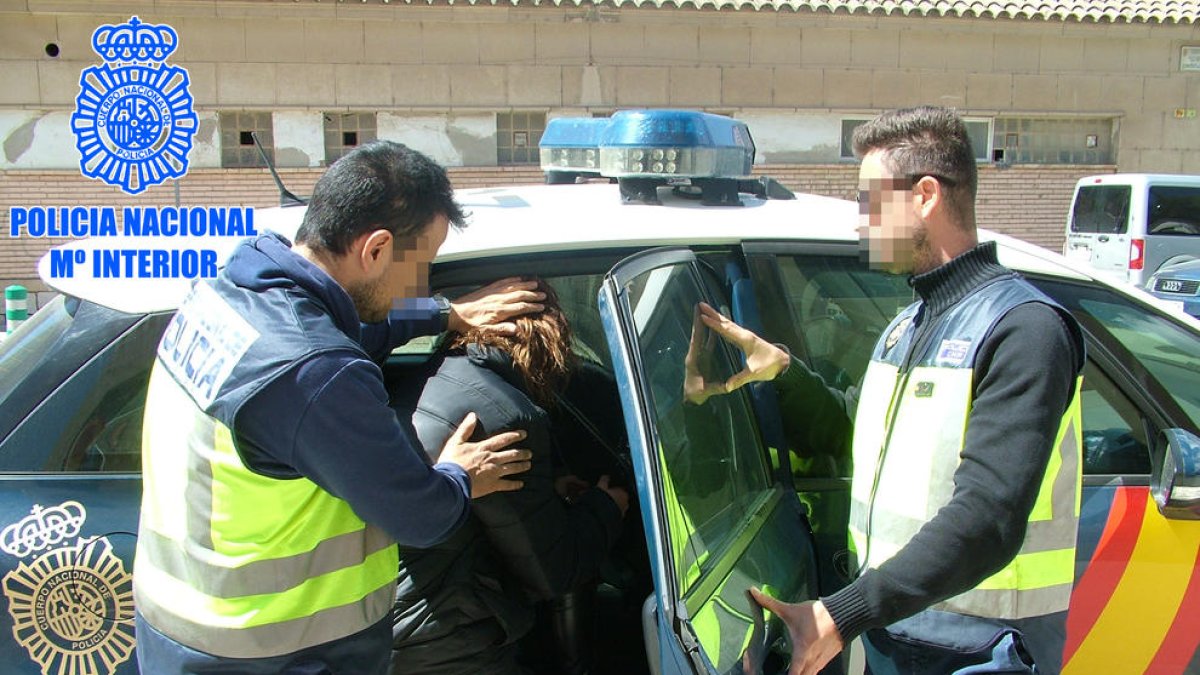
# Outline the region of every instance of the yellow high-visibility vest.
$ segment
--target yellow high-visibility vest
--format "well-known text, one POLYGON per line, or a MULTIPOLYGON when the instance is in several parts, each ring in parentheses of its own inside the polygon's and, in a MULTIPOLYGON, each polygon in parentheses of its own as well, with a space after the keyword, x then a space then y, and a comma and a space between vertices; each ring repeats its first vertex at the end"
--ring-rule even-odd
MULTIPOLYGON (((981 340, 1010 309, 1027 302, 1041 302, 1069 314, 1015 275, 985 285, 935 319, 937 324, 923 328, 931 336, 920 345, 921 353, 911 353, 916 304, 900 314, 885 333, 868 367, 857 409, 853 446, 854 462, 850 524, 851 539, 862 569, 877 567, 895 555, 951 498, 972 405, 974 358, 981 340)), ((972 589, 935 605, 935 609, 997 619, 1019 619, 1067 610, 1074 576, 1075 539, 1078 522, 1081 476, 1080 377, 1070 403, 1063 415, 1045 473, 1018 554, 1005 567, 972 589)))
POLYGON ((277 479, 251 471, 242 461, 229 427, 208 413, 230 391, 252 391, 285 361, 271 342, 295 338, 282 329, 268 337, 238 315, 212 288, 201 282, 167 329, 150 378, 143 430, 143 498, 134 573, 135 605, 151 626, 177 642, 211 655, 233 658, 262 658, 287 654, 359 632, 385 618, 393 605, 398 562, 397 545, 384 531, 361 520, 346 503, 305 478, 277 479), (204 369, 214 358, 232 359, 237 365, 204 369), (186 337, 202 321, 205 344, 197 348, 200 338, 186 337), (218 356, 195 356, 201 347, 218 356))

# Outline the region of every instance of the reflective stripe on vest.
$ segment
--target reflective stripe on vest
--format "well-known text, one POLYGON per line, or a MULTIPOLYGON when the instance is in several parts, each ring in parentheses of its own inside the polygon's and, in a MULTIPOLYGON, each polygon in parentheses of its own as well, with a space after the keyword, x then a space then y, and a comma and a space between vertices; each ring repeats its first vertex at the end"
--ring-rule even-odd
MULTIPOLYGON (((878 351, 867 370, 856 417, 850 532, 863 569, 877 567, 895 555, 951 498, 954 489, 953 476, 959 463, 972 402, 973 356, 960 363, 942 362, 933 357, 916 360, 919 365, 902 373, 894 354, 882 359, 878 351)), ((1055 444, 1018 554, 1007 566, 971 590, 936 605, 936 609, 1000 619, 1018 619, 1066 610, 1074 575, 1074 549, 1079 510, 1080 476, 1080 378, 1077 382, 1073 398, 1060 423, 1055 444)), ((977 314, 968 328, 979 332, 972 337, 978 341, 1002 315, 1022 298, 1019 291, 1010 303, 997 302, 998 312, 981 324, 977 314)), ((957 355, 959 345, 952 339, 949 351, 957 355)), ((961 336, 962 330, 941 333, 961 336)), ((1002 288, 992 295, 1004 297, 1002 288)))
POLYGON ((359 632, 384 618, 393 605, 398 556, 395 544, 382 530, 365 524, 346 504, 307 479, 280 480, 256 474, 243 466, 228 428, 203 412, 160 363, 156 362, 149 385, 143 435, 143 505, 135 565, 135 601, 139 610, 156 629, 187 646, 221 657, 246 658, 278 656, 359 632))

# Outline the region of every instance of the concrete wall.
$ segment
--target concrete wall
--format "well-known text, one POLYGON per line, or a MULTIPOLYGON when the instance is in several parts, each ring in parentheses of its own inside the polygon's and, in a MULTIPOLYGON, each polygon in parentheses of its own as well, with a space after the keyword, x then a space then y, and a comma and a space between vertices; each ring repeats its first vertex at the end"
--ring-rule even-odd
POLYGON ((494 114, 460 114, 380 113, 377 118, 377 138, 392 140, 403 143, 424 153, 446 166, 487 166, 496 164, 496 120, 494 114))
MULTIPOLYGON (((956 106, 967 114, 1102 115, 1121 119, 1117 164, 1126 171, 1200 171, 1200 117, 1175 119, 1175 109, 1200 108, 1200 74, 1179 72, 1180 47, 1200 42, 1197 26, 829 15, 825 13, 475 6, 433 7, 406 4, 237 1, 206 3, 164 0, 157 2, 86 3, 0 2, 0 168, 67 168, 73 151, 56 114, 73 108, 81 69, 100 61, 90 48, 90 34, 99 23, 125 21, 137 9, 143 21, 171 23, 179 33, 181 46, 170 62, 189 68, 197 110, 373 110, 425 118, 479 114, 512 109, 605 111, 622 107, 687 105, 774 121, 778 135, 757 133, 785 161, 805 161, 820 127, 802 126, 812 112, 869 113, 885 108, 930 103, 956 106), (45 55, 49 42, 60 46, 57 59, 45 55)), ((455 147, 445 123, 427 120, 417 125, 440 135, 444 156, 488 164, 486 153, 455 147)))

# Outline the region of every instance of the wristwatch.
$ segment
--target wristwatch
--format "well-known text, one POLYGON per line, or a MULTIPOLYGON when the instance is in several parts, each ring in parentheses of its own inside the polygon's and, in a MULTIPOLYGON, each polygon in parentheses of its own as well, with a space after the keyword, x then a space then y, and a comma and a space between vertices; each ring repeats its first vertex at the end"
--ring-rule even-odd
POLYGON ((440 294, 434 294, 432 298, 437 308, 439 321, 438 326, 438 333, 445 333, 449 328, 449 321, 451 309, 451 303, 447 298, 440 294))

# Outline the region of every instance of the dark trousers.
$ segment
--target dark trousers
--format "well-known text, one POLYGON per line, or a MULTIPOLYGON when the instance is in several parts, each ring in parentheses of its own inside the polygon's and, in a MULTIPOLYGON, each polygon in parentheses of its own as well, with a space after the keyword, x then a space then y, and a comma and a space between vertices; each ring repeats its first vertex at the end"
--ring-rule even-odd
POLYGON ((282 656, 259 659, 235 659, 216 656, 195 650, 168 637, 149 625, 139 613, 135 613, 135 633, 137 641, 137 662, 141 673, 157 675, 383 675, 387 670, 391 642, 390 617, 386 617, 376 624, 357 634, 335 641, 282 656))
POLYGON ((932 610, 928 610, 886 628, 869 631, 863 636, 867 660, 867 670, 870 675, 970 675, 986 673, 1019 673, 1043 675, 1056 675, 1060 672, 1065 633, 1065 612, 1027 619, 999 621, 932 610))

